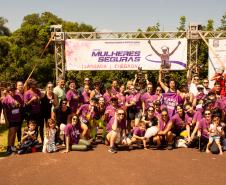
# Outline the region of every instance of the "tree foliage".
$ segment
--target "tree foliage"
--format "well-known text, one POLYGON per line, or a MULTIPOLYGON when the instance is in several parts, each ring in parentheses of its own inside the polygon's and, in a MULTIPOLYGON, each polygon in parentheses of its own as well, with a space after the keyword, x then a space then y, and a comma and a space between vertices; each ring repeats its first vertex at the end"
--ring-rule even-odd
MULTIPOLYGON (((50 12, 44 12, 40 14, 36 13, 30 14, 25 16, 19 29, 18 29, 11 34, 9 29, 5 26, 7 22, 6 18, 0 17, 0 80, 9 81, 26 80, 35 65, 37 67, 32 76, 37 79, 43 87, 48 81, 55 81, 55 73, 54 50, 53 45, 50 45, 45 52, 43 57, 41 59, 41 54, 50 38, 51 29, 50 28, 51 25, 62 24, 64 32, 91 32, 96 31, 94 27, 88 24, 69 21, 66 21, 50 12)), ((113 79, 117 79, 122 83, 129 79, 134 78, 136 71, 71 71, 67 73, 67 79, 76 79, 77 83, 82 83, 85 77, 89 77, 95 81, 100 81, 108 85, 113 79)), ((207 77, 208 66, 208 48, 204 42, 200 39, 198 50, 198 64, 200 69, 200 74, 202 78, 207 77)), ((186 83, 186 71, 170 72, 170 77, 174 78, 178 83, 179 86, 186 83)), ((186 16, 181 16, 179 20, 179 24, 177 28, 178 31, 186 31, 186 16)), ((147 32, 156 32, 160 31, 160 24, 158 21, 155 25, 151 25, 144 29, 147 32)), ((157 82, 158 75, 158 71, 147 71, 149 80, 153 82, 157 82)), ((205 26, 203 24, 203 30, 208 31, 214 30, 214 21, 210 18, 205 26)), ((226 30, 226 12, 222 17, 220 27, 216 30, 226 30)), ((139 34, 138 37, 143 39, 142 30, 138 29, 139 34)), ((153 39, 158 37, 154 34, 149 34, 153 39)))

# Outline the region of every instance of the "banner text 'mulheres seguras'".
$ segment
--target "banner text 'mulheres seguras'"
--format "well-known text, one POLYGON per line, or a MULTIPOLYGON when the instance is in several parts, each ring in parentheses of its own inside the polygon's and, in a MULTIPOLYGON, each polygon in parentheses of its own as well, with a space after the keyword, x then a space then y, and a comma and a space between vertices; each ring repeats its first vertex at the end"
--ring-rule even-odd
POLYGON ((94 50, 92 53, 92 57, 98 57, 98 62, 140 62, 141 56, 140 58, 141 52, 139 51, 111 51, 113 52, 106 51, 94 50))

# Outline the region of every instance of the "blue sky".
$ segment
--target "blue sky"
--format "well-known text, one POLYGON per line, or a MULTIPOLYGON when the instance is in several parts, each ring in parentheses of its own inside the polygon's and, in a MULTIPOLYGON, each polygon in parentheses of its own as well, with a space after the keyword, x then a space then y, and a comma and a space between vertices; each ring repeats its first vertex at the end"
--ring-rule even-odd
POLYGON ((205 25, 208 19, 213 19, 215 22, 215 26, 219 26, 221 17, 226 11, 226 0, 151 0, 0 0, 1 5, 0 8, 0 16, 5 17, 9 21, 7 25, 11 31, 13 31, 20 27, 24 16, 33 13, 41 13, 47 11, 49 11, 65 20, 89 24, 101 31, 135 31, 139 28, 145 30, 150 25, 154 25, 156 22, 160 22, 162 32, 163 31, 175 31, 179 21, 179 17, 183 15, 187 17, 187 22, 197 22, 205 25))

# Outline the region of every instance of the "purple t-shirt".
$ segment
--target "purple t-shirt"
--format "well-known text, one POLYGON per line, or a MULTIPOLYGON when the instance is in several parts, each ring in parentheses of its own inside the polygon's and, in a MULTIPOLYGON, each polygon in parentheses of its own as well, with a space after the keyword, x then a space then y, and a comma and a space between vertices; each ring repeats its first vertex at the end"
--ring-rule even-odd
MULTIPOLYGON (((112 126, 114 122, 115 118, 116 117, 112 117, 108 123, 107 124, 106 129, 108 133, 112 130, 112 126)), ((122 121, 118 123, 118 127, 116 128, 125 129, 126 127, 126 121, 124 118, 122 121)))
POLYGON ((70 145, 77 144, 78 144, 80 137, 81 132, 82 134, 82 130, 80 124, 81 123, 79 123, 74 126, 70 123, 68 124, 67 124, 64 130, 65 134, 65 136, 69 136, 70 144, 70 145))
POLYGON ((83 121, 84 122, 89 122, 89 120, 87 116, 90 115, 90 118, 94 119, 92 118, 94 118, 96 114, 94 110, 91 112, 89 105, 90 106, 89 104, 85 104, 81 106, 78 110, 78 114, 83 121))
POLYGON ((103 96, 105 101, 106 106, 110 105, 110 103, 111 95, 106 92, 105 92, 103 96))
POLYGON ((19 102, 18 96, 16 96, 12 97, 11 95, 7 95, 2 101, 2 105, 6 112, 7 118, 9 122, 20 122, 21 120, 21 115, 20 106, 21 106, 19 102))
POLYGON ((163 107, 166 107, 167 108, 169 117, 172 117, 175 113, 176 107, 177 105, 182 103, 182 99, 181 96, 176 93, 164 93, 163 96, 163 107))
POLYGON ((125 106, 126 98, 124 95, 118 93, 117 96, 118 100, 118 104, 120 108, 121 107, 125 106))
POLYGON ((210 121, 208 121, 204 118, 200 120, 199 125, 199 130, 201 131, 201 135, 204 137, 208 138, 209 137, 208 130, 209 127, 211 123, 211 119, 210 121))
POLYGON ((105 112, 107 122, 108 121, 113 117, 114 117, 115 113, 117 109, 111 105, 109 105, 108 107, 107 105, 105 112))
POLYGON ((216 101, 217 107, 224 111, 226 114, 226 97, 222 97, 224 98, 219 99, 216 101))
POLYGON ((83 91, 82 94, 82 100, 83 104, 89 104, 90 96, 90 94, 85 91, 83 91))
POLYGON ((187 113, 186 112, 185 118, 186 124, 191 125, 192 123, 193 126, 197 124, 196 123, 201 121, 202 117, 202 113, 200 111, 196 111, 191 115, 187 113))
POLYGON ((160 116, 159 121, 159 125, 160 131, 164 131, 167 127, 168 123, 169 125, 169 120, 165 121, 167 122, 165 123, 160 116))
MULTIPOLYGON (((41 97, 41 93, 38 89, 36 90, 38 91, 34 92, 30 90, 26 91, 24 95, 24 101, 25 103, 29 101, 35 96, 40 98, 41 97)), ((37 114, 41 112, 41 109, 40 100, 36 100, 38 101, 34 101, 29 105, 31 109, 30 108, 31 113, 33 113, 37 114)))
POLYGON ((130 94, 130 95, 126 97, 126 102, 130 104, 131 102, 135 102, 137 104, 135 106, 137 110, 140 110, 142 108, 141 103, 141 94, 139 93, 135 93, 137 94, 130 94))
POLYGON ((71 108, 72 112, 76 111, 78 107, 78 105, 79 97, 77 92, 72 90, 68 90, 66 94, 66 97, 69 102, 69 107, 71 108))
POLYGON ((116 89, 112 87, 111 92, 112 95, 117 95, 118 93, 117 89, 116 89))
POLYGON ((179 115, 180 114, 175 114, 171 119, 172 122, 174 127, 180 129, 186 128, 185 127, 186 125, 185 120, 182 119, 179 115))
POLYGON ((146 110, 151 106, 152 106, 154 101, 157 100, 158 96, 157 95, 153 95, 148 92, 144 93, 141 97, 141 101, 144 102, 145 106, 145 110, 146 110))
POLYGON ((145 130, 141 130, 139 127, 135 127, 135 129, 134 127, 132 131, 133 135, 135 135, 141 137, 143 137, 145 134, 145 130))
POLYGON ((21 94, 18 90, 17 92, 16 90, 15 95, 14 97, 18 100, 22 107, 24 107, 24 94, 21 94))

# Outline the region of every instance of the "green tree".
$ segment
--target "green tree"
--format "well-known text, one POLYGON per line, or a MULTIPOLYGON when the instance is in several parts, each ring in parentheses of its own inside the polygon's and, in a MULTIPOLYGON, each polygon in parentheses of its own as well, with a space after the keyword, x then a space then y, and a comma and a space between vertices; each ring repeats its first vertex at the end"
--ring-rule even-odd
POLYGON ((5 25, 8 21, 8 20, 2 17, 0 17, 0 36, 9 36, 10 35, 10 31, 8 27, 5 26, 5 25))
POLYGON ((226 12, 225 12, 220 21, 221 23, 220 28, 219 26, 218 30, 226 30, 226 12))
POLYGON ((185 31, 186 30, 185 25, 186 27, 186 17, 185 16, 181 16, 179 22, 179 27, 177 27, 177 30, 180 31, 185 31))

